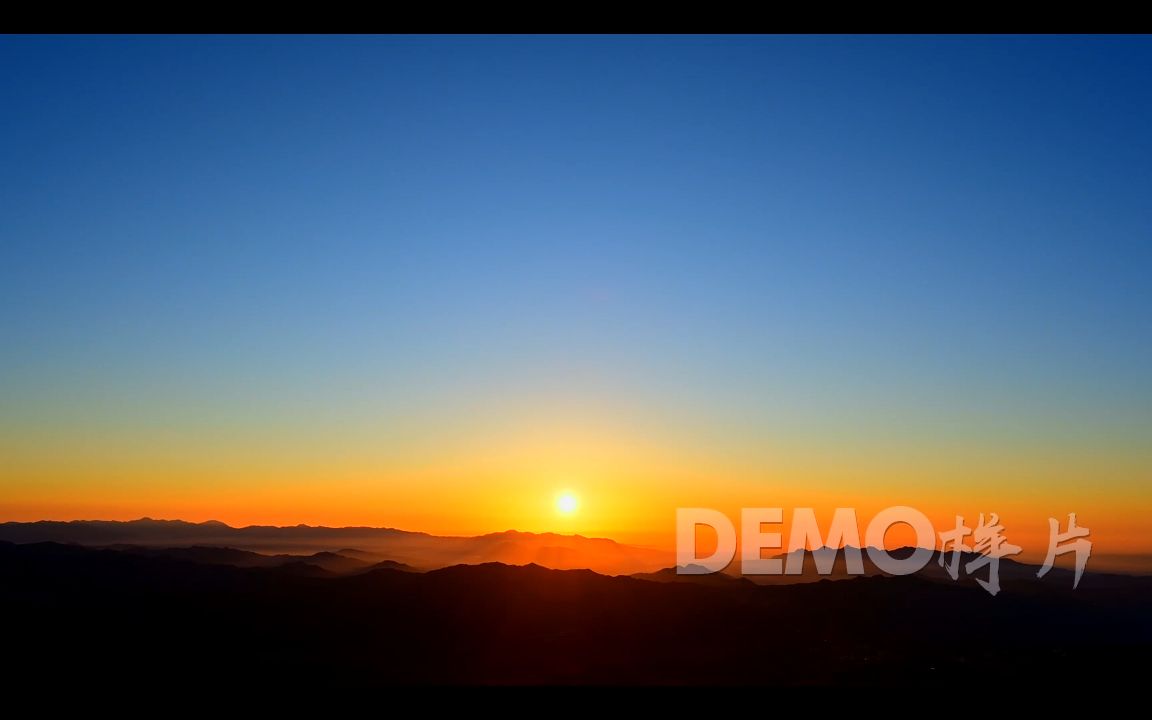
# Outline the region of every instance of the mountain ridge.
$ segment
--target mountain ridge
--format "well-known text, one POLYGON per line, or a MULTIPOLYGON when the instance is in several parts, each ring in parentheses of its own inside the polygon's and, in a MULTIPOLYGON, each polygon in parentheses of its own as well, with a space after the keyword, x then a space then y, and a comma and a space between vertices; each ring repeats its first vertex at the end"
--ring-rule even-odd
POLYGON ((1123 588, 1030 584, 994 598, 972 585, 946 585, 918 577, 868 577, 774 588, 730 579, 710 586, 605 576, 594 572, 492 563, 455 565, 423 573, 384 569, 338 577, 309 567, 241 568, 54 543, 16 544, 0 541, 0 613, 19 620, 5 633, 6 652, 20 661, 7 668, 9 686, 76 685, 134 682, 186 689, 199 682, 282 683, 285 677, 305 678, 316 687, 375 687, 388 685, 501 684, 808 685, 955 686, 956 678, 980 668, 983 682, 1045 681, 1066 668, 1069 658, 1090 658, 1076 679, 1096 678, 1109 687, 1126 677, 1141 678, 1152 639, 1152 579, 1132 578, 1123 588), (75 662, 98 648, 100 662, 75 662))
POLYGON ((608 575, 660 570, 671 562, 672 553, 619 543, 613 539, 511 530, 474 536, 440 536, 422 532, 370 526, 335 527, 306 525, 286 526, 251 525, 237 528, 215 520, 195 523, 181 520, 158 520, 147 517, 129 521, 97 520, 0 522, 0 540, 17 543, 58 542, 90 546, 132 546, 159 548, 208 546, 267 554, 301 556, 327 552, 347 557, 348 563, 330 557, 327 564, 342 563, 346 569, 356 562, 390 561, 425 570, 462 563, 471 564, 493 561, 516 565, 536 563, 557 569, 588 568, 608 575))

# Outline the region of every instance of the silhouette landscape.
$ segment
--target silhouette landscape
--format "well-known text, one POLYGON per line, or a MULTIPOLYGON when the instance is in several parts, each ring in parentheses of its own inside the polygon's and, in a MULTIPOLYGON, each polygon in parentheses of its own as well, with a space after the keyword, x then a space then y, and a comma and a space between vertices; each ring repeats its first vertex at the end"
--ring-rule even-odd
POLYGON ((708 700, 751 699, 767 714, 786 696, 823 715, 824 693, 788 693, 789 686, 849 687, 856 714, 965 711, 1004 715, 993 699, 1087 696, 1108 710, 1118 688, 1144 688, 1152 626, 1152 36, 776 35, 0 35, 0 678, 4 690, 29 690, 48 712, 59 698, 166 714, 213 690, 292 703, 312 691, 329 700, 377 700, 383 712, 434 710, 442 686, 727 686, 708 700), (939 691, 930 703, 902 702, 920 686, 939 691), (750 684, 780 690, 745 696, 727 690, 750 684), (412 699, 369 691, 416 686, 412 699))
POLYGON ((778 577, 771 587, 727 574, 685 575, 670 569, 622 574, 488 560, 536 552, 541 560, 567 562, 573 557, 553 550, 594 545, 608 567, 653 559, 608 540, 512 533, 476 538, 438 538, 386 528, 230 528, 224 524, 144 520, 132 522, 0 523, 0 611, 20 621, 7 636, 7 651, 23 658, 24 681, 57 661, 59 647, 101 648, 102 661, 85 667, 79 679, 95 683, 127 677, 164 686, 203 674, 205 666, 224 683, 305 676, 316 687, 351 688, 403 684, 718 684, 949 685, 973 672, 990 682, 1040 681, 1079 661, 1086 677, 1115 681, 1141 672, 1152 641, 1152 577, 1089 573, 1073 592, 1070 570, 1058 568, 1040 580, 1034 566, 1008 561, 1001 565, 1002 594, 994 599, 968 578, 953 582, 934 562, 911 576, 885 576, 873 567, 864 578, 778 577), (266 548, 333 548, 300 555, 196 544, 228 539, 266 548), (342 546, 351 538, 369 543, 370 550, 342 546))

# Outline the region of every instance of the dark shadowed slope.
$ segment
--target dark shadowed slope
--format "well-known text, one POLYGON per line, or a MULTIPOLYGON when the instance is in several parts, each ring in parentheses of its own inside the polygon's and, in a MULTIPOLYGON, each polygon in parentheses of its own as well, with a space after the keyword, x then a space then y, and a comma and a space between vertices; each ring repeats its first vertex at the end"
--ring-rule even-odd
MULTIPOLYGON (((848 573, 844 550, 824 547, 814 551, 795 551, 775 557, 784 561, 781 574, 740 575, 740 562, 735 562, 722 572, 708 573, 701 566, 690 566, 695 572, 678 573, 675 566, 651 573, 635 573, 630 577, 651 581, 711 585, 724 585, 736 582, 747 582, 763 586, 785 586, 830 581, 842 581, 865 577, 884 577, 889 576, 873 563, 866 551, 861 551, 861 574, 848 573), (822 556, 824 565, 818 567, 814 555, 822 556), (800 571, 793 574, 787 573, 790 561, 792 569, 800 571), (831 569, 824 575, 820 569, 831 569)), ((1038 573, 1040 566, 1004 558, 1000 560, 998 575, 1001 584, 1037 583, 1057 588, 1073 588, 1074 571, 1061 565, 1071 565, 1071 557, 1064 557, 1039 580, 1038 573)), ((960 553, 959 578, 953 579, 939 562, 942 553, 934 551, 928 563, 914 573, 917 578, 947 584, 978 587, 976 578, 987 581, 990 571, 986 566, 969 575, 963 567, 982 556, 970 552, 960 553)), ((1097 589, 1109 587, 1128 587, 1133 581, 1133 576, 1085 571, 1079 586, 1097 589)), ((915 548, 903 547, 888 551, 893 558, 903 559, 911 556, 915 548)), ((946 564, 951 562, 951 552, 944 554, 946 564)))
POLYGON ((10 683, 123 682, 192 686, 203 684, 277 687, 286 678, 306 678, 310 686, 365 686, 404 683, 704 683, 955 685, 957 677, 980 677, 982 682, 1046 682, 1078 661, 1082 678, 1113 681, 1142 671, 1152 646, 1151 585, 1146 579, 1129 579, 1125 586, 1070 590, 1024 581, 1010 581, 996 599, 977 588, 919 579, 878 577, 767 588, 737 581, 714 586, 652 582, 593 573, 491 564, 451 567, 422 574, 384 570, 355 575, 310 577, 285 568, 242 568, 54 544, 0 545, 0 612, 12 622, 4 639, 10 683))
MULTIPOLYGON (((742 575, 739 560, 735 561, 723 573, 731 577, 741 577, 759 585, 786 585, 831 580, 835 581, 855 578, 861 576, 848 572, 845 548, 822 547, 815 550, 799 550, 773 556, 782 561, 784 571, 780 574, 742 575), (830 566, 831 572, 826 574, 820 572, 821 568, 830 566), (817 565, 817 555, 822 559, 823 566, 817 565), (799 569, 798 573, 790 574, 788 569, 799 569)), ((960 582, 972 583, 972 578, 964 570, 966 564, 981 557, 978 553, 961 552, 958 566, 959 580, 953 580, 944 566, 952 561, 952 551, 943 552, 945 565, 940 564, 942 552, 934 550, 928 563, 915 573, 918 577, 947 583, 960 582)), ((1002 582, 1035 580, 1041 566, 1017 561, 1011 558, 1002 558, 999 563, 998 575, 1002 582)), ((1044 582, 1072 587, 1074 575, 1071 556, 1061 556, 1044 577, 1044 582)), ((1126 584, 1129 576, 1095 571, 1096 564, 1090 562, 1082 582, 1090 582, 1095 588, 1112 583, 1126 584)), ((863 575, 868 577, 888 575, 872 562, 867 548, 859 549, 863 575)), ((908 558, 917 548, 902 547, 887 552, 896 559, 908 558)), ((985 568, 976 571, 974 576, 987 580, 989 570, 985 568)), ((661 571, 665 580, 674 572, 674 567, 661 571)), ((684 574, 678 578, 692 577, 684 574)))

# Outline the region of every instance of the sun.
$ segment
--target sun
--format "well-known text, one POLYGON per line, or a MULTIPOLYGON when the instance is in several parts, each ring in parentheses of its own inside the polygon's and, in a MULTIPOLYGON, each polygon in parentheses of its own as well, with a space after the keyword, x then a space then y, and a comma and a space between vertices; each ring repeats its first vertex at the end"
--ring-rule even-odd
POLYGON ((555 504, 557 512, 563 515, 572 515, 579 509, 579 500, 573 492, 566 490, 558 493, 556 497, 555 504))

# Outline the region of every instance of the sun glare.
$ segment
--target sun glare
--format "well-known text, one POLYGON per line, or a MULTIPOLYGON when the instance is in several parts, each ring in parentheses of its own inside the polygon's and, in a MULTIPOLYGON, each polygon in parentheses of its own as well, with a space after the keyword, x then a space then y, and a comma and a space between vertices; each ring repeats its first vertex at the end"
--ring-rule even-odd
POLYGON ((561 491, 556 498, 555 505, 557 512, 563 515, 570 515, 575 513, 579 506, 579 501, 575 494, 570 491, 561 491))

